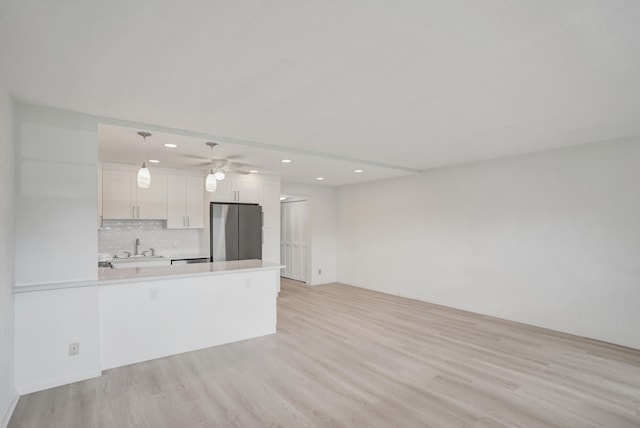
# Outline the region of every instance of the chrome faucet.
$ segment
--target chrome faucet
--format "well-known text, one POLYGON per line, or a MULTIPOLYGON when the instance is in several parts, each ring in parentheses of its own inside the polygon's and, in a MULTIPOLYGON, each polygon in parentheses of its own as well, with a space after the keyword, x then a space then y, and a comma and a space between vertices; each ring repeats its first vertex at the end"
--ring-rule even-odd
POLYGON ((149 248, 149 249, 142 252, 143 257, 144 256, 147 256, 147 253, 150 253, 150 256, 154 256, 155 255, 155 251, 154 248, 149 248))
POLYGON ((139 255, 139 250, 140 242, 139 238, 136 238, 135 245, 135 251, 134 255, 139 255))

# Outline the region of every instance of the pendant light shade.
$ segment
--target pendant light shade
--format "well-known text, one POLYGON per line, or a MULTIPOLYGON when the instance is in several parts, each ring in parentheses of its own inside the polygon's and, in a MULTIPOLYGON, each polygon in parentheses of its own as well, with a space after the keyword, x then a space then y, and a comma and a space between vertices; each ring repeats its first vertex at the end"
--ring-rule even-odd
MULTIPOLYGON (((150 188, 151 178, 150 172, 146 165, 144 160, 143 163, 137 174, 137 186, 140 188, 150 188)), ((152 133, 141 131, 137 133, 143 138, 143 150, 146 159, 146 138, 152 135, 150 134, 152 133)))
POLYGON ((151 179, 150 173, 148 168, 147 168, 145 163, 143 161, 143 163, 137 174, 137 186, 140 188, 148 188, 150 187, 151 179))
POLYGON ((213 168, 213 148, 218 144, 214 142, 208 142, 204 144, 206 144, 210 149, 210 158, 211 166, 210 171, 206 178, 205 184, 205 188, 207 192, 215 192, 217 188, 217 181, 223 179, 224 175, 220 179, 218 176, 218 172, 214 173, 213 168))
POLYGON ((207 174, 205 185, 206 191, 211 192, 215 192, 217 188, 217 181, 215 176, 213 172, 213 170, 212 169, 208 175, 207 174))
POLYGON ((215 178, 218 180, 224 180, 225 178, 225 173, 221 171, 218 171, 214 173, 215 178))

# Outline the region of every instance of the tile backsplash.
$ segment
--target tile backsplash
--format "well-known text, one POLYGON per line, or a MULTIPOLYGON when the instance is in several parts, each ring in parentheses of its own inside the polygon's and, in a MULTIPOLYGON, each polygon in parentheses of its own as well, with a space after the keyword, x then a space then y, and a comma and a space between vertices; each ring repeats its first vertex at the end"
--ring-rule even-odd
POLYGON ((151 248, 155 248, 155 254, 169 257, 184 254, 195 254, 199 252, 201 231, 193 229, 165 229, 165 221, 155 220, 104 220, 103 226, 98 232, 98 243, 99 253, 106 253, 112 255, 122 255, 124 251, 134 252, 136 238, 140 239, 140 252, 151 248))

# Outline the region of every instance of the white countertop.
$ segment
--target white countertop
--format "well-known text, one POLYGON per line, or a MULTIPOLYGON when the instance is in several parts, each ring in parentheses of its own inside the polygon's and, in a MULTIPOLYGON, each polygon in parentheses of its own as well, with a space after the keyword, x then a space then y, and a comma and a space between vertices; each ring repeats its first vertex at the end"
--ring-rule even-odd
POLYGON ((209 254, 193 253, 174 253, 176 254, 166 255, 162 254, 166 258, 173 260, 191 259, 202 258, 209 258, 209 254))
POLYGON ((216 274, 223 274, 240 270, 244 271, 274 269, 280 269, 281 265, 260 260, 242 260, 238 261, 199 263, 181 265, 112 269, 106 269, 100 270, 99 274, 98 285, 114 283, 127 282, 138 280, 163 279, 177 277, 181 278, 186 277, 216 274))
POLYGON ((50 290, 64 288, 81 287, 143 281, 213 275, 227 274, 239 271, 246 272, 275 269, 279 269, 284 266, 279 264, 260 260, 243 260, 237 261, 202 263, 137 268, 105 269, 98 269, 98 280, 67 283, 42 284, 14 287, 14 293, 50 290))

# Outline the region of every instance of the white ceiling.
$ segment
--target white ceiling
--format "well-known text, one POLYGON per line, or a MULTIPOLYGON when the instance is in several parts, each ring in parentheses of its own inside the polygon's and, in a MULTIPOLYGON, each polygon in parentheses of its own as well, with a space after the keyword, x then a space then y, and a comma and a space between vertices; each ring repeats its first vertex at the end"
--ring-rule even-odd
POLYGON ((27 102, 214 135, 246 143, 244 148, 292 148, 302 155, 321 153, 318 170, 342 162, 385 164, 395 174, 439 166, 604 140, 640 135, 640 0, 543 0, 527 1, 493 0, 341 1, 307 0, 181 1, 70 0, 44 1, 4 0, 0 5, 0 68, 15 98, 27 102))

